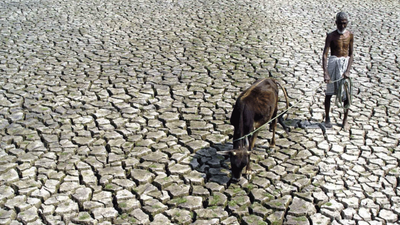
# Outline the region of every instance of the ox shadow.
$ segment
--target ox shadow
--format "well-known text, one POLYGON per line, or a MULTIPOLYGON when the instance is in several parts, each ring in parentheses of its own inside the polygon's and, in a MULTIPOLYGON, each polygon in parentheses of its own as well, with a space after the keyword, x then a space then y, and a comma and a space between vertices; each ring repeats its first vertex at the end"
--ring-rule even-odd
POLYGON ((192 157, 191 164, 193 169, 205 175, 205 183, 214 182, 227 188, 229 186, 231 175, 231 170, 229 156, 220 155, 216 152, 223 150, 232 150, 232 144, 227 143, 223 144, 214 145, 211 147, 203 148, 195 152, 192 157))
MULTIPOLYGON (((230 156, 225 154, 225 155, 220 152, 232 151, 233 147, 232 143, 227 143, 219 144, 215 144, 210 147, 200 149, 193 154, 191 162, 192 169, 204 175, 205 183, 215 183, 224 187, 225 188, 229 188, 232 184, 236 184, 242 187, 244 187, 251 182, 251 178, 247 179, 243 174, 239 180, 235 181, 231 180, 232 174, 232 169, 231 165, 230 156)), ((260 159, 268 157, 269 153, 275 152, 275 150, 268 147, 269 145, 269 140, 264 143, 258 142, 257 146, 253 148, 250 158, 252 165, 253 172, 256 173, 260 172, 260 170, 265 171, 265 168, 263 168, 257 164, 260 159)), ((242 172, 246 171, 244 167, 242 172)))

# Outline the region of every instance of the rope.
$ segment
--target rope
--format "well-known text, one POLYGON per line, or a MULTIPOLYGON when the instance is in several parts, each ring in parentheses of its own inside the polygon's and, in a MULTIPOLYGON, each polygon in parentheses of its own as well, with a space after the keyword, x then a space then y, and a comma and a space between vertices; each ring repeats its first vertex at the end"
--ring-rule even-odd
MULTIPOLYGON (((235 142, 243 139, 254 134, 256 132, 263 128, 269 123, 285 113, 290 109, 296 106, 306 98, 308 96, 305 96, 299 100, 297 100, 297 102, 279 114, 262 125, 253 131, 248 134, 241 137, 232 141, 233 142, 235 142)), ((344 78, 340 78, 340 79, 328 82, 331 83, 337 83, 335 82, 346 83, 340 81, 345 80, 344 78)), ((318 89, 324 84, 326 83, 322 82, 320 82, 322 83, 311 91, 314 92, 318 89)), ((350 93, 346 96, 350 96, 349 102, 351 101, 351 90, 350 93)), ((350 77, 349 79, 350 81, 350 87, 352 86, 350 77)), ((340 87, 344 85, 339 85, 340 87)), ((349 103, 348 105, 348 107, 350 107, 349 103)), ((346 106, 347 108, 347 105, 346 106)))
POLYGON ((352 99, 352 80, 349 78, 345 79, 341 79, 339 82, 338 87, 338 91, 335 100, 335 105, 340 108, 349 109, 350 105, 351 107, 352 99), (346 104, 344 103, 347 99, 347 103, 346 104))

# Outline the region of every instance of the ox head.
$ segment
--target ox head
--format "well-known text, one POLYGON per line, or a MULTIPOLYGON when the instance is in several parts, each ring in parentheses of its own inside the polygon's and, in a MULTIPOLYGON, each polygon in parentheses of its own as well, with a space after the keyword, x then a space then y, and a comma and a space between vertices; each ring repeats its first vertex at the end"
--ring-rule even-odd
POLYGON ((243 168, 249 164, 250 162, 250 154, 251 152, 246 150, 246 148, 242 148, 240 149, 225 151, 221 151, 217 152, 218 154, 231 156, 230 157, 232 175, 231 180, 233 182, 238 182, 241 176, 243 168))

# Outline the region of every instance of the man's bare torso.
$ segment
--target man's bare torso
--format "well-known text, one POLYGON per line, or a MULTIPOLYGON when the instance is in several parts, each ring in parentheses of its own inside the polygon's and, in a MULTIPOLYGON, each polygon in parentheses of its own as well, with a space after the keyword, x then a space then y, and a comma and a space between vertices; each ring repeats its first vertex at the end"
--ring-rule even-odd
POLYGON ((328 34, 328 40, 330 44, 331 55, 333 55, 339 57, 345 57, 349 56, 349 47, 353 34, 349 31, 348 30, 342 35, 340 35, 336 30, 328 34))

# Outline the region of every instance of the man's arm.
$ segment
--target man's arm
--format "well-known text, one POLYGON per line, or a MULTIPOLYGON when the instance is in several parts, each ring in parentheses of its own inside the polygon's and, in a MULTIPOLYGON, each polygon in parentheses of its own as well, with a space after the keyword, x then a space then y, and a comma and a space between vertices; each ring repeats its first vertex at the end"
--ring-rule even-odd
POLYGON ((353 33, 350 33, 349 51, 349 60, 347 68, 344 74, 343 73, 344 78, 346 78, 350 77, 350 71, 352 66, 353 60, 353 47, 354 37, 353 33))
POLYGON ((327 66, 328 68, 328 54, 330 49, 330 45, 331 39, 329 34, 328 33, 325 42, 325 44, 323 52, 322 60, 322 64, 324 75, 324 80, 327 84, 330 80, 330 75, 329 77, 327 66))

